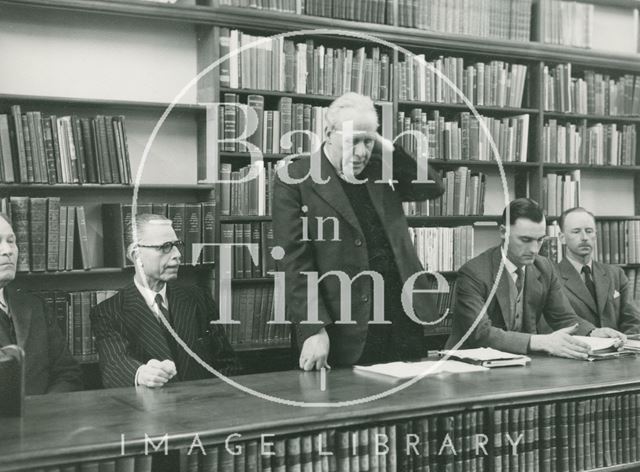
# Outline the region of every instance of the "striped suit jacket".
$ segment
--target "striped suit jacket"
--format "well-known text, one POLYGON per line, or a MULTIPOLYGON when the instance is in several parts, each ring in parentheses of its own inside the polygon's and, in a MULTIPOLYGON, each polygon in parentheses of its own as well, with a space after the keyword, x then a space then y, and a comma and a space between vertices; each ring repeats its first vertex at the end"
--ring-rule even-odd
MULTIPOLYGON (((136 370, 151 359, 172 359, 176 366, 177 374, 171 381, 197 380, 214 376, 187 353, 182 347, 178 346, 177 359, 173 358, 162 326, 133 282, 113 296, 96 306, 91 314, 92 326, 98 351, 103 385, 108 388, 128 386, 134 386, 136 370)), ((167 296, 174 329, 187 346, 211 366, 224 375, 239 374, 240 367, 237 359, 221 325, 209 324, 219 316, 214 300, 197 286, 185 287, 170 282, 167 286, 167 296)))

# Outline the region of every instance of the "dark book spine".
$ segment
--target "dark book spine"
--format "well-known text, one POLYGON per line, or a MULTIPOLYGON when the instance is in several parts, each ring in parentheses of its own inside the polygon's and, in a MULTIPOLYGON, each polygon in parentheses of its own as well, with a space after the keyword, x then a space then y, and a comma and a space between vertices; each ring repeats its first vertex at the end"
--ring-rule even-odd
POLYGON ((84 155, 84 163, 86 167, 86 181, 92 183, 99 183, 96 166, 95 145, 92 138, 92 128, 90 118, 80 118, 80 129, 81 139, 84 155))
POLYGON ((108 228, 108 231, 103 231, 104 263, 106 267, 125 267, 127 264, 126 257, 125 234, 125 206, 119 203, 102 204, 102 220, 103 228, 108 228))
MULTIPOLYGON (((168 206, 168 217, 172 222, 172 226, 179 240, 185 241, 185 230, 186 212, 186 208, 184 203, 170 203, 168 206)), ((182 263, 186 263, 186 259, 183 259, 182 263)))
POLYGON ((77 246, 79 246, 79 251, 75 252, 80 256, 78 265, 87 270, 93 267, 91 253, 89 245, 87 226, 86 220, 85 209, 83 206, 76 206, 77 246))
POLYGON ((216 242, 215 232, 216 222, 216 201, 202 202, 202 241, 205 245, 203 252, 202 263, 215 263, 215 248, 210 245, 216 242))
POLYGON ((17 182, 28 183, 28 175, 26 155, 25 144, 25 139, 23 131, 21 107, 18 105, 13 105, 11 108, 12 121, 14 133, 15 141, 14 149, 18 164, 17 169, 18 177, 17 182))
POLYGON ((107 120, 105 116, 100 115, 95 117, 95 128, 98 152, 96 154, 97 158, 101 164, 102 176, 102 183, 117 183, 117 180, 113 180, 113 174, 111 166, 111 159, 109 155, 108 136, 107 138, 106 123, 107 120))
POLYGON ((122 183, 123 181, 122 176, 119 171, 118 160, 116 152, 115 136, 112 124, 112 116, 105 116, 103 123, 107 147, 107 154, 109 161, 109 165, 111 173, 111 182, 116 183, 122 183))
POLYGON ((201 248, 197 249, 193 246, 202 244, 202 208, 200 203, 188 203, 184 205, 185 210, 184 231, 185 252, 184 256, 185 258, 184 263, 189 264, 195 264, 201 261, 202 253, 201 248))
POLYGON ((53 140, 53 132, 51 122, 47 117, 43 122, 44 138, 44 144, 46 156, 47 179, 49 184, 53 184, 57 183, 56 157, 55 156, 53 140))
POLYGON ((60 206, 59 229, 59 238, 58 261, 58 271, 63 271, 66 267, 66 259, 67 237, 66 231, 67 223, 67 216, 69 208, 66 206, 60 206))
POLYGON ((26 272, 30 270, 30 229, 29 225, 30 221, 29 214, 29 197, 20 197, 12 196, 10 199, 12 224, 13 229, 16 236, 16 241, 18 249, 17 272, 26 272))
POLYGON ((32 145, 32 137, 28 122, 27 115, 21 115, 22 127, 24 139, 24 146, 26 158, 26 172, 27 178, 26 182, 29 183, 38 182, 35 180, 34 165, 34 161, 32 145))
POLYGON ((47 271, 57 271, 59 262, 60 226, 60 204, 61 202, 59 197, 49 197, 47 207, 47 262, 46 267, 47 271))
POLYGON ((71 125, 72 137, 76 153, 77 166, 78 172, 78 178, 80 183, 84 183, 88 181, 88 177, 85 150, 80 119, 78 116, 71 116, 71 125))
POLYGON ((67 211, 66 242, 67 242, 66 253, 65 269, 69 271, 74 269, 74 254, 75 232, 75 207, 69 206, 67 211))

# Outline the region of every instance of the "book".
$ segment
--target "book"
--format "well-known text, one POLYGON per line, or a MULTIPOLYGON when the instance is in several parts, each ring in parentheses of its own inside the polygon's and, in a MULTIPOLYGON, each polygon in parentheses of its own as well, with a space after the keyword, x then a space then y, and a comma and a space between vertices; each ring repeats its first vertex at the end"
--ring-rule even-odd
POLYGON ((444 373, 464 373, 489 371, 487 367, 456 361, 448 360, 446 361, 431 361, 409 362, 395 362, 365 366, 355 365, 353 370, 360 372, 378 374, 391 377, 397 379, 408 379, 423 375, 434 375, 444 373))

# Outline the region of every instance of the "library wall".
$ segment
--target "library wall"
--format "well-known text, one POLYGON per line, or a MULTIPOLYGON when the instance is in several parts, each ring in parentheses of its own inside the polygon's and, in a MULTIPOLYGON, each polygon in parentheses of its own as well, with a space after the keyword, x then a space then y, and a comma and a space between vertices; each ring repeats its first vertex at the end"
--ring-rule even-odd
MULTIPOLYGON (((22 94, 48 96, 146 101, 169 101, 197 74, 195 25, 175 22, 150 21, 117 16, 105 17, 88 13, 44 10, 3 5, 0 10, 0 88, 4 94, 22 94)), ((185 97, 184 103, 195 103, 196 90, 192 88, 185 97)))
POLYGON ((628 175, 616 173, 605 173, 596 171, 592 172, 586 171, 582 173, 581 205, 591 211, 597 216, 634 216, 634 198, 630 197, 634 195, 634 184, 632 175, 628 175))

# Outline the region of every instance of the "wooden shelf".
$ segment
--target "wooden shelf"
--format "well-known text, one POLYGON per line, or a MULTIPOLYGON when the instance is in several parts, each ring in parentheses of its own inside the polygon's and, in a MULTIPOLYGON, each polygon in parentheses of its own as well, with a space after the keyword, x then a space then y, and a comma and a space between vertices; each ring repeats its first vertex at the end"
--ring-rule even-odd
POLYGON ((239 352, 260 351, 279 350, 287 350, 291 348, 291 345, 288 343, 251 343, 249 344, 232 344, 234 351, 239 352))
POLYGON ((600 171, 623 172, 628 172, 635 173, 640 172, 640 166, 624 166, 600 165, 578 164, 545 163, 543 163, 543 168, 546 170, 579 170, 600 171))
MULTIPOLYGON (((17 272, 15 277, 37 277, 39 278, 44 277, 83 276, 125 274, 131 274, 134 270, 133 266, 121 268, 115 267, 108 267, 94 268, 87 270, 79 269, 51 272, 17 272)), ((180 270, 212 270, 216 264, 213 263, 195 265, 189 264, 184 264, 180 265, 180 270)))
POLYGON ((448 225, 468 225, 477 222, 496 222, 499 217, 498 215, 490 216, 484 215, 478 216, 407 216, 407 219, 410 226, 425 226, 448 225))
MULTIPOLYGON (((287 92, 262 89, 253 89, 239 88, 239 89, 224 87, 220 87, 220 94, 229 93, 234 93, 242 95, 255 94, 264 96, 265 98, 270 97, 290 97, 298 101, 307 102, 313 101, 314 102, 322 102, 328 104, 337 98, 337 96, 329 95, 321 95, 301 93, 287 92)), ((391 104, 391 101, 376 100, 374 103, 379 104, 391 104)))
MULTIPOLYGON (((249 159, 251 156, 249 152, 241 152, 223 151, 219 151, 219 157, 224 158, 249 159)), ((284 158, 295 154, 279 153, 263 153, 262 155, 263 159, 273 159, 275 160, 284 158)))
MULTIPOLYGON (((569 113, 550 111, 544 111, 543 114, 544 118, 575 120, 581 119, 593 122, 603 121, 605 122, 628 123, 640 123, 640 116, 624 115, 593 115, 587 114, 569 113)), ((638 60, 640 61, 640 56, 638 60)))
MULTIPOLYGON (((81 107, 94 106, 102 108, 147 108, 163 110, 167 108, 170 104, 169 102, 162 102, 140 101, 87 98, 44 96, 5 94, 0 94, 0 102, 9 102, 9 104, 32 105, 43 103, 65 107, 81 107)), ((175 103, 174 110, 201 112, 206 110, 206 106, 199 104, 175 103)))
POLYGON ((267 222, 272 220, 272 216, 240 216, 234 215, 232 216, 227 215, 219 217, 222 223, 233 223, 252 222, 263 221, 267 222))
MULTIPOLYGON (((95 184, 91 183, 87 184, 39 184, 9 183, 0 183, 0 191, 31 190, 48 190, 55 191, 59 190, 63 191, 74 190, 84 191, 93 190, 133 191, 136 186, 127 184, 95 184)), ((178 184, 174 185, 170 184, 142 184, 137 188, 144 191, 149 190, 156 190, 169 191, 174 190, 183 191, 187 190, 206 191, 210 191, 214 189, 214 185, 210 184, 178 184)))
MULTIPOLYGON (((404 108, 414 107, 415 108, 445 109, 465 111, 469 111, 469 107, 463 103, 426 102, 405 100, 400 100, 398 103, 399 107, 404 108)), ((530 114, 535 115, 539 113, 539 110, 534 108, 519 108, 478 105, 474 105, 477 111, 481 113, 485 112, 490 113, 503 114, 507 115, 530 114)))
POLYGON ((260 277, 258 278, 234 278, 231 280, 232 284, 242 285, 265 284, 272 284, 274 281, 274 277, 260 277))
MULTIPOLYGON (((494 161, 466 160, 453 160, 429 159, 429 164, 440 167, 455 167, 459 166, 478 167, 498 167, 498 163, 494 161)), ((516 168, 520 167, 525 168, 535 168, 539 167, 539 163, 531 162, 504 162, 503 160, 502 165, 504 167, 516 168)))
MULTIPOLYGON (((296 30, 324 29, 336 36, 341 32, 370 34, 373 27, 377 37, 404 47, 434 50, 441 54, 465 54, 484 55, 488 58, 500 57, 508 60, 562 62, 570 62, 575 65, 596 68, 606 68, 640 72, 640 56, 636 54, 622 54, 605 51, 597 51, 545 44, 538 42, 522 42, 429 32, 419 29, 295 14, 247 8, 225 6, 215 7, 168 5, 135 0, 122 1, 90 0, 12 0, 0 0, 0 3, 72 11, 143 18, 149 20, 182 22, 198 25, 214 25, 266 33, 290 32, 296 30)), ((623 0, 612 0, 617 3, 623 0)))

